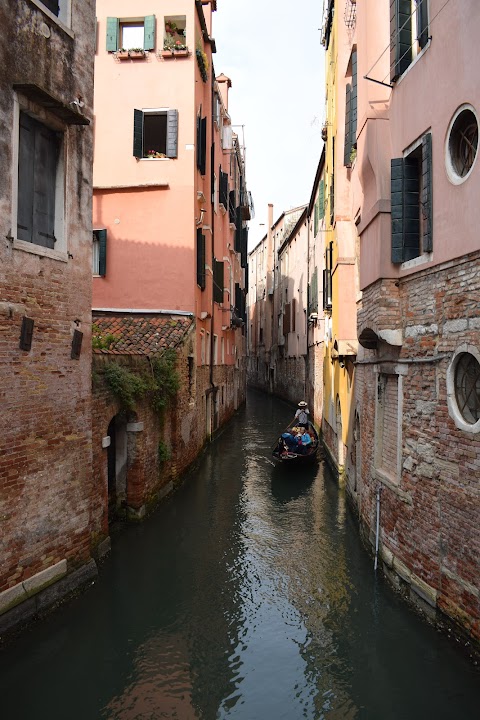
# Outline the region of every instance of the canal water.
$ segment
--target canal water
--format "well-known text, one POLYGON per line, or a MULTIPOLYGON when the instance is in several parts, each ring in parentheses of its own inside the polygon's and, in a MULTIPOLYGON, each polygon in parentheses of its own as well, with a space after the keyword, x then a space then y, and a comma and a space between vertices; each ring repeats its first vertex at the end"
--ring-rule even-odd
POLYGON ((355 522, 344 496, 323 463, 300 473, 271 465, 271 445, 294 411, 281 401, 251 393, 245 406, 209 448, 181 488, 144 522, 114 537, 111 555, 101 566, 99 579, 86 593, 49 616, 0 651, 0 717, 4 720, 81 720, 234 719, 238 720, 357 719, 376 720, 479 719, 480 675, 459 649, 409 610, 385 582, 374 575, 372 559, 361 546, 355 522))

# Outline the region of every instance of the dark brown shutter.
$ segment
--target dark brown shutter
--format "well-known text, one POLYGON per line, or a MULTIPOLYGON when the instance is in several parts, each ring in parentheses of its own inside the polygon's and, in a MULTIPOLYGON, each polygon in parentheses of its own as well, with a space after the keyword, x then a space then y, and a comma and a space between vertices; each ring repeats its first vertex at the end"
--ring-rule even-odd
POLYGON ((290 304, 286 303, 284 307, 283 322, 283 336, 287 336, 290 331, 290 304))
POLYGON ((423 226, 422 249, 425 252, 432 252, 433 248, 433 217, 432 180, 432 135, 429 133, 422 138, 422 206, 423 226))
POLYGON ((205 289, 206 283, 205 262, 206 264, 205 251, 205 237, 202 232, 201 229, 197 229, 196 243, 197 259, 197 283, 203 291, 205 289))
POLYGON ((134 119, 133 142, 133 155, 138 159, 143 158, 143 120, 144 116, 143 111, 134 108, 134 119))

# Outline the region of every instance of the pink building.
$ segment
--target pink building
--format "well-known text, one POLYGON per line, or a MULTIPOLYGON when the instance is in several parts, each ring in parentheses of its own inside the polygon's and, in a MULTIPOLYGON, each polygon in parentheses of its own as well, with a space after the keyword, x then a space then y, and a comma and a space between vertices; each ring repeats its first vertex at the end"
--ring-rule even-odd
POLYGON ((356 23, 343 34, 358 56, 358 119, 355 140, 357 155, 352 176, 351 205, 360 240, 360 279, 362 294, 357 321, 360 348, 356 369, 356 487, 350 486, 366 535, 378 549, 378 562, 400 588, 435 618, 445 614, 471 637, 480 639, 479 501, 480 453, 480 252, 474 216, 480 190, 480 166, 477 159, 480 92, 476 69, 480 60, 478 3, 473 0, 444 2, 439 0, 352 3, 348 0, 337 4, 337 17, 356 5, 356 23), (379 537, 374 537, 378 511, 380 519, 379 537))
MULTIPOLYGON (((117 457, 117 484, 122 486, 127 510, 136 515, 144 513, 146 503, 163 492, 197 454, 203 445, 245 399, 244 334, 246 246, 250 203, 246 188, 243 148, 233 131, 227 105, 231 80, 222 74, 215 80, 213 62, 212 12, 216 9, 215 1, 182 0, 167 3, 154 0, 101 0, 97 3, 98 35, 95 69, 95 134, 93 215, 94 249, 93 308, 105 334, 109 328, 108 318, 128 317, 138 325, 139 354, 148 359, 165 351, 165 325, 155 346, 145 336, 162 318, 183 324, 186 334, 166 346, 179 349, 179 373, 185 379, 169 412, 175 416, 175 424, 158 428, 138 411, 130 424, 138 432, 152 432, 156 438, 145 464, 156 466, 156 480, 128 477, 131 458, 117 457), (155 442, 160 438, 167 447, 170 460, 159 467, 155 442)), ((113 403, 98 420, 96 444, 97 466, 105 479, 113 439, 107 430, 120 407, 113 403)), ((122 355, 118 347, 131 349, 115 323, 117 343, 100 349, 102 355, 122 355)), ((117 439, 122 447, 129 447, 128 441, 117 439)))

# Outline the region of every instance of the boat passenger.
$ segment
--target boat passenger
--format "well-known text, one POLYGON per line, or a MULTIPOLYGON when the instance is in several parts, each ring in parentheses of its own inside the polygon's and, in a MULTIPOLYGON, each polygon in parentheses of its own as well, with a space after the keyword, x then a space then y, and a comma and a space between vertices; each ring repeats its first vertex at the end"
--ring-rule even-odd
POLYGON ((312 439, 309 433, 305 430, 301 437, 301 441, 306 450, 312 445, 312 439))

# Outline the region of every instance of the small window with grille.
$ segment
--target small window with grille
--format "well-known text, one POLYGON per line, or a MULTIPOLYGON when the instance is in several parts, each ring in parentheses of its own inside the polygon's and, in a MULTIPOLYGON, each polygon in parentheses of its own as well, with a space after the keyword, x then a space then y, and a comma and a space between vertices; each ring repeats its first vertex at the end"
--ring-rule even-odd
POLYGON ((474 166, 478 150, 478 120, 474 109, 471 106, 465 105, 457 110, 450 124, 449 130, 447 134, 446 163, 447 171, 449 179, 455 184, 460 184, 464 182, 470 174, 474 166))
POLYGON ((450 414, 457 427, 469 433, 480 433, 480 353, 473 346, 465 344, 458 348, 447 371, 447 401, 450 414))

